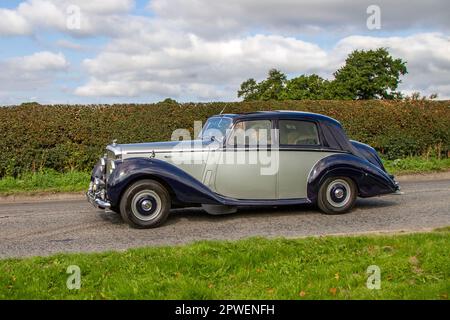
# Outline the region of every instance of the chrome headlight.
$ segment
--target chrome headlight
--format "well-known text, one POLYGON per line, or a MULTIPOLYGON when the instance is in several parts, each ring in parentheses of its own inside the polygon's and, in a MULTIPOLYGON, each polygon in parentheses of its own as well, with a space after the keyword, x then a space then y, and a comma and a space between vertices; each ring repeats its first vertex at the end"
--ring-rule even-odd
POLYGON ((108 173, 110 174, 114 171, 116 167, 115 160, 111 159, 113 160, 109 160, 110 164, 109 167, 109 171, 108 173))

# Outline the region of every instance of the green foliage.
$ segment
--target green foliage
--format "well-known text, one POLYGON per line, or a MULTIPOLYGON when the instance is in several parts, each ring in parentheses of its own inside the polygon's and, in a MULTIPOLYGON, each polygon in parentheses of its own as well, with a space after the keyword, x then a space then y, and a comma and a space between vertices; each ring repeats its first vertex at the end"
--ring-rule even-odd
MULTIPOLYGON (((303 75, 289 80, 280 70, 271 69, 267 79, 258 83, 251 78, 241 84, 241 88, 238 92, 238 97, 242 97, 244 101, 263 100, 356 100, 383 99, 401 99, 403 95, 395 91, 400 83, 400 76, 407 73, 406 63, 399 59, 394 59, 384 47, 376 50, 356 50, 351 53, 346 60, 345 65, 334 73, 335 79, 331 81, 323 79, 317 75, 303 75)), ((429 99, 433 99, 437 96, 433 95, 429 99)))
POLYGON ((423 97, 420 92, 414 92, 404 97, 405 100, 427 100, 427 99, 431 100, 439 98, 437 93, 433 93, 428 96, 423 95, 423 97))
POLYGON ((37 106, 41 105, 37 102, 25 102, 20 105, 24 107, 31 106, 37 106))
POLYGON ((437 232, 404 235, 384 236, 323 237, 300 239, 274 239, 254 238, 236 241, 204 241, 182 246, 133 249, 122 252, 113 252, 89 254, 61 254, 49 257, 0 260, 0 299, 448 299, 450 272, 449 268, 450 232, 444 229, 437 232), (66 286, 68 275, 66 271, 69 265, 79 265, 81 273, 81 289, 69 291, 66 286), (381 271, 381 290, 369 290, 366 284, 368 279, 367 268, 371 265, 377 265, 381 271))
POLYGON ((387 171, 391 174, 397 175, 398 174, 409 174, 432 172, 445 171, 450 169, 450 158, 440 159, 433 158, 425 159, 421 157, 407 157, 407 158, 391 160, 383 160, 383 163, 387 171))
POLYGON ((350 138, 372 145, 389 159, 433 153, 437 156, 446 155, 450 147, 450 109, 447 101, 392 101, 382 100, 360 101, 289 101, 261 101, 232 103, 166 104, 132 105, 52 106, 0 107, 0 144, 2 148, 0 155, 0 176, 16 176, 25 172, 39 172, 48 167, 60 172, 75 170, 82 171, 89 171, 104 152, 105 146, 115 139, 120 143, 145 142, 170 140, 173 130, 180 128, 185 128, 193 131, 194 120, 205 121, 208 117, 219 113, 224 109, 224 113, 237 113, 264 110, 289 110, 308 111, 327 115, 341 121, 350 138))
POLYGON ((165 100, 159 102, 159 104, 177 104, 179 103, 175 100, 171 98, 168 98, 164 99, 165 100))
POLYGON ((41 172, 31 173, 25 173, 16 178, 10 177, 10 176, 0 179, 0 194, 3 195, 23 193, 24 192, 28 193, 39 192, 65 192, 86 191, 90 180, 90 172, 69 171, 69 172, 62 173, 49 169, 47 169, 41 172))
POLYGON ((278 70, 274 69, 269 70, 267 79, 257 84, 254 79, 249 79, 241 84, 241 88, 238 92, 238 97, 243 97, 245 101, 256 100, 261 100, 265 101, 272 100, 283 100, 284 98, 286 82, 287 79, 285 75, 278 70))
POLYGON ((245 101, 247 101, 258 100, 260 96, 259 89, 259 87, 256 81, 252 78, 250 78, 242 83, 239 91, 238 92, 238 97, 243 97, 245 101))
POLYGON ((395 59, 390 56, 388 51, 384 48, 380 48, 376 50, 356 50, 352 52, 346 60, 345 65, 334 73, 336 88, 334 93, 336 98, 349 99, 360 99, 364 100, 373 99, 397 99, 401 98, 401 93, 395 91, 400 83, 399 76, 407 73, 406 63, 399 59, 395 59))
POLYGON ((330 82, 314 74, 309 76, 304 75, 288 80, 286 84, 285 93, 282 100, 320 100, 329 99, 333 98, 329 94, 329 88, 330 82))
POLYGON ((259 84, 259 93, 261 97, 261 100, 267 101, 270 100, 280 100, 284 90, 286 80, 286 76, 278 70, 274 69, 269 70, 268 78, 259 84))

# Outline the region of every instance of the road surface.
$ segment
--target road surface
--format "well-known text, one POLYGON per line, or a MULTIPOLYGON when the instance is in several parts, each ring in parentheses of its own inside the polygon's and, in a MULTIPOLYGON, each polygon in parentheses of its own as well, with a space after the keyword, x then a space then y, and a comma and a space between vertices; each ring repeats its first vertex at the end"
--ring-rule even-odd
POLYGON ((70 200, 4 202, 0 202, 0 258, 46 255, 62 252, 86 252, 112 250, 122 250, 133 247, 182 244, 198 240, 209 240, 236 239, 255 236, 276 237, 299 237, 317 235, 399 231, 417 231, 450 225, 450 179, 427 181, 409 181, 401 183, 404 196, 391 195, 368 199, 359 199, 353 211, 345 215, 331 216, 321 214, 311 206, 295 206, 275 208, 242 208, 235 214, 224 216, 212 216, 199 209, 181 209, 173 210, 167 221, 161 228, 143 230, 133 229, 121 221, 120 216, 112 212, 106 212, 93 208, 82 198, 70 200))

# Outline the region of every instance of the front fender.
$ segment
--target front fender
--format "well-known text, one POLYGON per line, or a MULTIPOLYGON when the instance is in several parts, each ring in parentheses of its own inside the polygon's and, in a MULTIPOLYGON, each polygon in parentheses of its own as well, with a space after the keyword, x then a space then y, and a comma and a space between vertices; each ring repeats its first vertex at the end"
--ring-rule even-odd
POLYGON ((180 202, 189 203, 194 203, 217 204, 217 199, 213 192, 199 181, 179 168, 167 162, 152 158, 129 158, 116 163, 116 168, 110 176, 107 183, 107 190, 108 198, 113 206, 119 205, 121 196, 124 190, 128 187, 130 183, 139 179, 150 178, 155 178, 167 184, 180 202))
POLYGON ((312 169, 308 178, 308 187, 307 191, 309 199, 315 202, 321 185, 328 177, 344 176, 350 178, 355 182, 358 189, 358 195, 361 197, 369 197, 396 192, 399 188, 395 181, 384 171, 370 162, 366 160, 350 154, 336 154, 324 158, 317 162, 312 169))

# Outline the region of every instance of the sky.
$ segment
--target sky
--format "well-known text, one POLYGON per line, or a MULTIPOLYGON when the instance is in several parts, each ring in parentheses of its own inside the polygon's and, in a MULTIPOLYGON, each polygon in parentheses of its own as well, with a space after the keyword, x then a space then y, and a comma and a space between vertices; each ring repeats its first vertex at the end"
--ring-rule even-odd
POLYGON ((238 101, 236 93, 241 83, 249 78, 264 79, 271 68, 277 68, 291 77, 314 73, 331 80, 334 71, 343 65, 348 54, 354 50, 386 47, 393 56, 407 61, 408 74, 403 77, 399 89, 406 94, 418 91, 425 95, 438 92, 438 99, 450 99, 450 0, 420 0, 361 0, 351 1, 329 0, 136 0, 111 0, 105 1, 83 0, 16 0, 0 2, 0 105, 11 105, 31 101, 47 104, 143 103, 160 101, 169 97, 181 102, 238 101))

